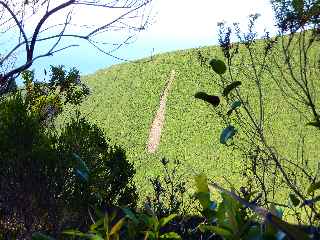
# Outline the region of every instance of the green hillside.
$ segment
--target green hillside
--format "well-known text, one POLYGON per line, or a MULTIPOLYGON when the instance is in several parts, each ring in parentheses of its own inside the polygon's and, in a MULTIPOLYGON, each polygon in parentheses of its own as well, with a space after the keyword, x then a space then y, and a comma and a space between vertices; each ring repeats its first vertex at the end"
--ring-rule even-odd
MULTIPOLYGON (((136 168, 136 182, 142 198, 151 190, 148 178, 161 172, 160 159, 165 157, 171 160, 179 160, 182 164, 181 172, 187 178, 197 173, 205 173, 210 178, 221 183, 226 184, 224 177, 239 187, 242 183, 241 170, 244 165, 242 155, 231 147, 227 147, 219 143, 219 136, 225 124, 220 121, 214 109, 204 102, 194 98, 194 94, 199 91, 203 91, 213 94, 222 95, 222 90, 217 84, 219 76, 213 73, 211 69, 206 66, 201 66, 199 59, 199 53, 208 58, 217 57, 222 59, 223 55, 219 47, 214 46, 197 49, 192 49, 156 55, 151 59, 146 59, 117 65, 99 71, 84 78, 92 90, 92 94, 83 105, 82 110, 83 114, 104 129, 106 135, 114 142, 126 148, 128 159, 134 163, 136 168), (167 100, 164 128, 162 132, 160 146, 155 154, 148 154, 146 148, 151 124, 159 106, 160 97, 172 70, 176 72, 174 81, 167 100)), ((297 152, 296 148, 300 134, 304 135, 306 144, 305 157, 313 165, 320 150, 313 144, 319 136, 312 128, 305 127, 305 123, 293 109, 289 106, 268 74, 263 74, 264 81, 266 113, 266 123, 269 143, 277 147, 286 156, 296 160, 297 152)), ((249 101, 257 101, 257 96, 253 90, 255 85, 249 75, 243 71, 237 75, 238 80, 242 81, 241 91, 247 96, 249 101)), ((234 64, 245 65, 247 57, 240 47, 240 53, 234 64)), ((281 198, 286 196, 286 191, 278 191, 277 196, 281 198)), ((262 40, 257 46, 257 57, 262 47, 262 40)), ((233 141, 242 136, 241 128, 233 141)))

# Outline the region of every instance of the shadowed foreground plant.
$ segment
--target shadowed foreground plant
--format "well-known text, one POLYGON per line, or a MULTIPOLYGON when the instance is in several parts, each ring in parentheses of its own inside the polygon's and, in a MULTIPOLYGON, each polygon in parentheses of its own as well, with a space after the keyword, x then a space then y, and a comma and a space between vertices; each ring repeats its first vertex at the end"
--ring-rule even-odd
POLYGON ((186 196, 186 183, 183 179, 183 175, 177 174, 181 163, 178 161, 170 161, 166 158, 162 158, 161 163, 163 167, 163 175, 161 176, 159 175, 155 177, 150 179, 154 192, 154 198, 149 197, 146 204, 151 212, 153 212, 156 216, 160 217, 165 216, 172 214, 178 214, 183 215, 187 212, 187 207, 185 202, 186 196))
MULTIPOLYGON (((216 96, 221 104, 213 104, 209 101, 206 93, 196 93, 195 98, 209 102, 215 109, 219 120, 225 124, 220 135, 220 143, 232 148, 243 156, 242 168, 239 172, 249 182, 253 182, 256 188, 262 195, 260 200, 262 205, 266 207, 275 204, 286 208, 300 225, 319 226, 319 199, 315 193, 310 194, 305 191, 308 185, 315 185, 319 180, 319 164, 317 158, 306 152, 306 139, 301 135, 294 139, 298 143, 296 148, 297 156, 281 148, 279 142, 292 136, 296 136, 295 131, 308 132, 307 127, 320 127, 317 93, 319 89, 318 79, 319 73, 318 63, 319 29, 319 1, 288 1, 280 0, 272 2, 275 10, 279 32, 278 36, 271 38, 267 32, 263 41, 257 39, 257 34, 254 29, 258 15, 251 15, 249 21, 248 32, 244 33, 239 29, 239 24, 233 24, 233 27, 228 27, 223 23, 219 23, 219 43, 225 59, 213 58, 209 63, 216 76, 214 83, 221 89, 221 96, 216 96), (286 112, 296 111, 297 119, 290 119, 296 128, 291 129, 283 124, 282 128, 291 136, 285 136, 282 131, 275 131, 274 118, 281 114, 275 111, 276 107, 286 112), (268 91, 271 86, 275 87, 275 92, 281 94, 283 100, 281 104, 274 102, 268 91), (232 33, 237 37, 238 43, 234 44, 230 41, 232 33), (306 126, 297 124, 298 119, 306 122, 306 126), (286 192, 287 198, 282 197, 286 192), (239 79, 243 80, 243 84, 239 79)), ((315 139, 308 135, 313 142, 308 145, 316 144, 315 139)))
POLYGON ((110 205, 115 204, 135 207, 137 196, 132 180, 135 171, 132 164, 127 161, 125 152, 121 147, 111 145, 102 132, 96 125, 90 123, 77 114, 69 122, 62 124, 58 130, 54 123, 55 118, 60 114, 64 105, 72 103, 76 105, 82 101, 87 92, 85 86, 81 91, 80 95, 74 94, 80 81, 76 70, 72 70, 68 74, 61 68, 54 68, 59 73, 53 73, 51 83, 41 84, 34 81, 32 72, 25 72, 26 89, 2 97, 0 101, 0 174, 0 231, 5 239, 30 239, 32 233, 41 230, 59 235, 62 229, 68 226, 87 224, 88 220, 85 215, 89 206, 94 205, 106 204, 110 205))
POLYGON ((204 232, 208 231, 220 236, 227 240, 240 239, 286 239, 301 240, 316 239, 318 238, 301 230, 298 226, 290 224, 282 220, 282 212, 274 207, 273 204, 269 210, 258 206, 255 200, 251 200, 255 193, 246 193, 244 197, 240 197, 233 188, 231 191, 226 190, 216 183, 208 183, 206 178, 203 174, 195 177, 197 188, 196 196, 200 202, 203 209, 202 213, 207 221, 199 225, 200 230, 204 232), (222 198, 222 202, 218 204, 214 201, 211 200, 210 194, 217 189, 220 193, 222 198))
POLYGON ((105 213, 102 218, 100 213, 100 218, 91 225, 90 224, 89 229, 86 233, 78 230, 65 230, 63 234, 75 237, 79 237, 81 239, 109 240, 128 239, 148 239, 152 240, 165 239, 182 239, 177 233, 173 232, 163 232, 163 228, 167 226, 177 215, 173 214, 159 219, 157 216, 143 213, 135 213, 128 208, 124 208, 121 212, 113 210, 111 214, 105 213))

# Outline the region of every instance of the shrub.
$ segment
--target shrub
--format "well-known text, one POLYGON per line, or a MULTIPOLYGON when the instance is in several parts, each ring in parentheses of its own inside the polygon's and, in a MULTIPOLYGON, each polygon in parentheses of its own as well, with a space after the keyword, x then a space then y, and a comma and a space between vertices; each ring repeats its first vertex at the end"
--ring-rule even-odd
MULTIPOLYGON (((135 171, 132 164, 127 162, 124 150, 118 146, 111 146, 101 130, 78 115, 59 129, 60 134, 53 123, 56 116, 62 111, 62 107, 73 99, 73 104, 77 105, 84 96, 72 95, 75 90, 70 90, 70 84, 62 91, 60 86, 51 85, 33 82, 32 72, 26 72, 24 76, 26 80, 26 91, 18 91, 3 97, 0 101, 0 193, 0 229, 2 229, 2 237, 6 239, 30 239, 33 231, 44 230, 56 235, 63 228, 85 223, 88 218, 83 218, 89 206, 103 204, 109 206, 114 204, 135 207, 137 196, 132 180, 135 171), (42 114, 46 108, 59 106, 59 110, 50 116, 46 113, 42 114), (61 93, 56 92, 59 88, 61 93), (70 92, 65 96, 66 91, 70 92)), ((74 70, 61 80, 76 79, 78 73, 74 70)))
POLYGON ((25 70, 27 71, 22 72, 22 77, 24 81, 26 91, 25 98, 28 105, 28 109, 33 112, 38 114, 42 122, 48 125, 59 114, 63 111, 63 107, 67 104, 78 105, 89 95, 89 88, 81 82, 79 72, 77 69, 73 68, 67 73, 63 66, 51 66, 51 77, 48 83, 46 82, 39 82, 35 81, 33 71, 25 70))
MULTIPOLYGON (((58 205, 60 192, 64 183, 64 178, 62 173, 66 170, 52 146, 55 140, 55 138, 41 126, 38 116, 27 110, 27 105, 20 93, 16 93, 1 101, 0 106, 0 169, 1 173, 0 178, 0 208, 1 212, 0 221, 0 228, 6 229, 8 227, 17 231, 31 232, 35 227, 36 223, 40 228, 48 222, 55 222, 56 214, 56 209, 58 205), (4 225, 10 222, 10 226, 4 225)), ((51 227, 46 226, 48 230, 51 227)))
POLYGON ((135 171, 132 165, 126 159, 125 151, 118 146, 111 146, 108 140, 106 140, 102 131, 97 126, 86 121, 84 118, 78 115, 70 121, 62 131, 58 141, 58 150, 66 163, 70 159, 75 172, 69 172, 70 176, 66 179, 65 200, 72 206, 76 208, 80 207, 85 210, 89 203, 90 205, 98 202, 107 204, 109 206, 114 204, 121 205, 127 205, 133 207, 136 205, 137 195, 132 180, 135 171), (79 164, 89 170, 84 170, 79 164), (78 173, 78 178, 74 173, 78 173))
POLYGON ((186 183, 183 179, 182 175, 177 173, 181 163, 177 160, 172 162, 174 164, 170 164, 169 160, 165 158, 161 158, 161 163, 163 168, 163 172, 162 176, 158 175, 150 179, 149 180, 152 185, 154 191, 152 198, 148 197, 145 206, 149 211, 153 212, 156 216, 161 217, 167 216, 171 214, 178 214, 185 215, 188 206, 185 202, 186 198, 186 183))

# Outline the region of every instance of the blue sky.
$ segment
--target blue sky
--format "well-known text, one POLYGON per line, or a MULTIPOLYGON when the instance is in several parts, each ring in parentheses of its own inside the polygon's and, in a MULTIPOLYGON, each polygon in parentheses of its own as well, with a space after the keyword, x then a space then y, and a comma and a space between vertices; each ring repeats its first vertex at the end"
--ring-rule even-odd
MULTIPOLYGON (((122 48, 114 54, 122 58, 129 59, 136 59, 150 56, 152 54, 181 49, 192 48, 217 44, 217 30, 216 23, 224 20, 230 23, 235 22, 239 22, 244 29, 247 25, 248 15, 260 12, 261 16, 257 26, 257 31, 262 34, 265 28, 274 32, 272 9, 269 0, 199 0, 195 1, 189 0, 154 0, 153 7, 153 22, 147 30, 139 34, 135 42, 128 46, 122 48)), ((46 68, 51 64, 55 65, 60 64, 70 67, 75 66, 84 74, 92 73, 101 68, 107 67, 120 61, 105 55, 89 46, 85 41, 77 42, 81 46, 58 53, 51 57, 39 59, 32 67, 38 70, 38 75, 42 76, 42 69, 46 68)), ((76 20, 80 22, 90 18, 93 24, 101 19, 97 14, 86 11, 76 20), (83 18, 83 14, 86 14, 86 18, 83 18)), ((40 46, 37 50, 42 50, 40 46)))

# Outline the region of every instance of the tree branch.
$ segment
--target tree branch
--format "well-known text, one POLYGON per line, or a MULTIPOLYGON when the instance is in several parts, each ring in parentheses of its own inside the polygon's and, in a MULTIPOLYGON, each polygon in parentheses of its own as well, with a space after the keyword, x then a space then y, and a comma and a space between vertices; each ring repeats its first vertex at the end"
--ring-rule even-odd
POLYGON ((151 2, 151 0, 147 0, 149 1, 146 1, 140 5, 135 8, 132 9, 121 15, 112 21, 107 24, 102 26, 98 28, 86 35, 87 38, 91 38, 90 37, 98 32, 99 32, 109 27, 114 23, 118 21, 124 17, 128 15, 133 12, 134 12, 151 2))
POLYGON ((19 30, 23 37, 26 44, 26 51, 28 54, 29 50, 29 45, 28 43, 26 34, 22 26, 17 18, 17 16, 15 14, 5 2, 1 1, 0 2, 0 3, 10 14, 14 20, 19 29, 19 30))

